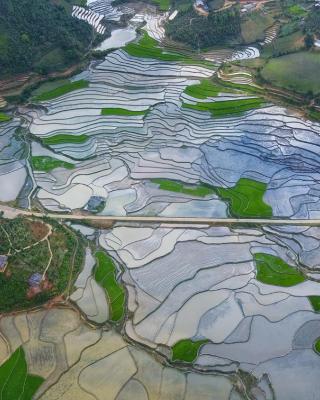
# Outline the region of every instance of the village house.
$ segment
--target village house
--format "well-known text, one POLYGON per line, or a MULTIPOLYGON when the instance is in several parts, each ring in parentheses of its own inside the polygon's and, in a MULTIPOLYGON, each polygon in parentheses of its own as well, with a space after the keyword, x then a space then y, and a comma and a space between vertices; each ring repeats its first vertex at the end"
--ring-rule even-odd
POLYGON ((194 8, 198 13, 202 15, 207 16, 209 15, 209 8, 205 0, 196 0, 194 4, 194 8))
POLYGON ((8 257, 5 255, 0 255, 0 273, 3 273, 6 269, 8 262, 8 257))

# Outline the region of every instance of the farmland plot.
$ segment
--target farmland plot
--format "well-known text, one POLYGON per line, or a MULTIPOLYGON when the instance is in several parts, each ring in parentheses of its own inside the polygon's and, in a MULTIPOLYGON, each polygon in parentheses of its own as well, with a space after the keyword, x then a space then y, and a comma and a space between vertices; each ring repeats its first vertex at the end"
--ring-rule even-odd
MULTIPOLYGON (((25 159, 26 147, 22 137, 18 137, 16 132, 20 125, 19 119, 14 119, 10 121, 0 123, 0 185, 1 189, 0 196, 0 201, 11 201, 16 200, 28 179, 28 173, 25 159)), ((22 205, 28 205, 28 198, 29 190, 26 190, 25 193, 21 193, 21 197, 22 205)))
MULTIPOLYGON (((33 171, 37 187, 36 197, 45 208, 54 211, 71 211, 77 209, 88 209, 91 200, 99 197, 105 206, 97 212, 106 215, 145 215, 225 217, 229 215, 271 217, 318 218, 320 214, 319 188, 319 125, 299 118, 283 108, 269 104, 254 94, 236 90, 224 89, 212 83, 211 78, 216 72, 212 63, 192 59, 172 50, 166 52, 158 41, 161 34, 159 23, 149 18, 146 31, 138 43, 131 43, 123 49, 110 52, 103 61, 92 63, 88 70, 73 79, 74 84, 87 81, 87 85, 54 98, 49 98, 41 103, 47 111, 36 109, 29 111, 31 133, 43 142, 47 153, 50 147, 51 157, 72 164, 72 169, 61 163, 58 168, 48 171, 33 171), (200 198, 193 192, 180 192, 163 189, 154 179, 165 179, 195 188, 205 185, 220 189, 200 198), (264 188, 262 198, 238 192, 240 182, 251 181, 264 188), (249 203, 254 213, 237 212, 233 206, 238 201, 241 210, 246 210, 249 203), (229 195, 235 187, 236 192, 232 200, 229 195)), ((38 152, 35 156, 48 156, 38 152)))
MULTIPOLYGON (((0 322, 0 344, 7 343, 5 352, 0 360, 0 365, 12 359, 14 351, 24 353, 28 373, 38 377, 35 398, 44 400, 93 399, 105 400, 108 392, 108 399, 161 399, 166 400, 171 398, 180 399, 193 399, 197 397, 205 399, 213 390, 220 400, 229 400, 231 393, 235 393, 236 377, 232 379, 219 375, 204 376, 194 372, 181 372, 160 364, 149 354, 128 344, 116 332, 92 328, 85 324, 74 310, 67 308, 56 308, 49 310, 32 312, 11 317, 1 317, 0 322)), ((16 380, 13 389, 19 391, 21 381, 16 380)))
POLYGON ((126 334, 133 339, 161 352, 177 365, 186 365, 200 371, 218 371, 226 373, 237 373, 240 369, 254 376, 262 387, 266 375, 277 399, 302 399, 313 399, 313 392, 320 389, 316 371, 320 365, 320 360, 313 347, 319 335, 320 316, 317 312, 320 295, 320 283, 310 279, 316 272, 320 248, 318 242, 319 228, 285 227, 255 229, 217 227, 213 228, 173 228, 168 225, 155 228, 118 226, 100 236, 100 244, 125 267, 122 280, 128 289, 128 311, 131 316, 125 323, 126 334), (298 382, 288 387, 287 380, 292 372, 308 385, 298 382))

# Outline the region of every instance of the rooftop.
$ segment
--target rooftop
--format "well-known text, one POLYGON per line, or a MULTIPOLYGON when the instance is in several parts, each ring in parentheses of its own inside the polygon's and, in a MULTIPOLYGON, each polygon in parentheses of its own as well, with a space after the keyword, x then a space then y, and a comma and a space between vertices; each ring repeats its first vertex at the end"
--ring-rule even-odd
POLYGON ((7 265, 8 259, 9 258, 5 255, 0 255, 0 272, 4 271, 7 265))

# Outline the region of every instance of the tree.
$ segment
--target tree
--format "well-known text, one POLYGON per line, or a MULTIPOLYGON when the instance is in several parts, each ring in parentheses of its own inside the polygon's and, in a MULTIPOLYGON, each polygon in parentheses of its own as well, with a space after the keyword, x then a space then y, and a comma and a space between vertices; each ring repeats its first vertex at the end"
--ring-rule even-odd
POLYGON ((311 34, 309 33, 308 32, 304 38, 305 45, 308 50, 312 48, 314 45, 314 36, 311 34))

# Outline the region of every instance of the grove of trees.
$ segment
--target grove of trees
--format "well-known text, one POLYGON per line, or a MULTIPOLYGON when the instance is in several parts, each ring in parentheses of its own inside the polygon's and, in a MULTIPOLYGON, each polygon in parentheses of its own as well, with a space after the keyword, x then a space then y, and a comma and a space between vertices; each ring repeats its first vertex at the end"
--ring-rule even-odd
POLYGON ((168 23, 166 27, 166 33, 169 38, 173 40, 187 44, 194 48, 205 48, 216 45, 225 43, 229 40, 237 38, 241 34, 240 19, 240 15, 238 7, 233 7, 217 12, 210 12, 207 17, 199 15, 192 7, 185 11, 181 11, 174 20, 168 23))
POLYGON ((64 68, 69 65, 79 61, 90 44, 92 36, 92 31, 90 26, 84 22, 74 19, 71 15, 71 3, 67 0, 63 2, 48 0, 0 0, 0 64, 1 78, 7 75, 28 72, 34 70, 41 73, 47 73, 51 71, 64 68))

